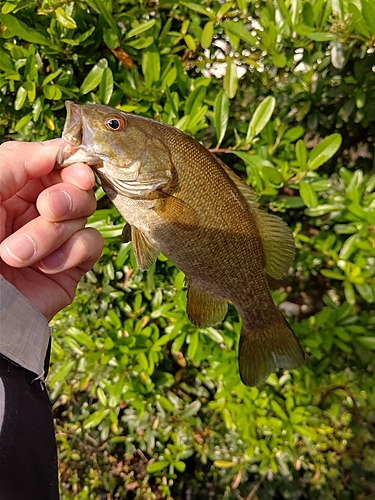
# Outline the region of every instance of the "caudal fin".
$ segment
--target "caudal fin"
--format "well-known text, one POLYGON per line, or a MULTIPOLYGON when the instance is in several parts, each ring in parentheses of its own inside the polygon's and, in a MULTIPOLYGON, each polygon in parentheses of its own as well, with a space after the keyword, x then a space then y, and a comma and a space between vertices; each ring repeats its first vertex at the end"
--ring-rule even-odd
POLYGON ((270 317, 270 323, 260 332, 258 327, 255 331, 251 325, 244 322, 242 329, 239 347, 239 369, 241 378, 244 384, 250 386, 258 386, 264 382, 270 374, 278 368, 293 369, 300 367, 305 363, 305 356, 298 340, 280 311, 277 311, 277 315, 270 317))

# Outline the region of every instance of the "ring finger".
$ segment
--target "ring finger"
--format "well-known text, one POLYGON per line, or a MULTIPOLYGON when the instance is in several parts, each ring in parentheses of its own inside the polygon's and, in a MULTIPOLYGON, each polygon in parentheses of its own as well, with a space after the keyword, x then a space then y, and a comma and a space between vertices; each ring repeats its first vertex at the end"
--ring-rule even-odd
POLYGON ((84 228, 86 222, 86 218, 75 219, 62 222, 51 222, 46 220, 42 217, 37 217, 7 238, 0 244, 0 257, 9 265, 13 267, 20 268, 29 266, 39 261, 56 250, 70 238, 76 232, 84 228))

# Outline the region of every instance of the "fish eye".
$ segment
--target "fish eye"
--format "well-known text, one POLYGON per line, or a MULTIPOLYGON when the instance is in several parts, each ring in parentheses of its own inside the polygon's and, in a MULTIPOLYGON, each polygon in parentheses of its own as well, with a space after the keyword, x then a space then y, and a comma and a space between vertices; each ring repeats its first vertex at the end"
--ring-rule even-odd
POLYGON ((123 129, 125 124, 123 119, 119 117, 109 117, 105 119, 104 123, 107 129, 114 131, 118 131, 123 129))

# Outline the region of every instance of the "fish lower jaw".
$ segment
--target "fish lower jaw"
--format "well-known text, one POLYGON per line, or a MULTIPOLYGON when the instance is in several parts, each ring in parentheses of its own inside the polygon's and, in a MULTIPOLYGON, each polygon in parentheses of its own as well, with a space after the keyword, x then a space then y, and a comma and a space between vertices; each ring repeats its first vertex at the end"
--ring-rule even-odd
POLYGON ((64 141, 61 146, 58 152, 56 160, 56 168, 64 168, 72 165, 76 163, 86 163, 86 164, 97 168, 101 168, 102 164, 102 160, 97 156, 88 154, 86 150, 80 147, 75 146, 64 139, 64 141))

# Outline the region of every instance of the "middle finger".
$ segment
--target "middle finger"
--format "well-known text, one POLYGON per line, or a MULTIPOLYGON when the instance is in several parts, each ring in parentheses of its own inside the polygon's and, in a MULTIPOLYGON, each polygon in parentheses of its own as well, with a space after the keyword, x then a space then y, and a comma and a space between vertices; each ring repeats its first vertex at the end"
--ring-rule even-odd
POLYGON ((53 222, 75 219, 91 215, 96 210, 96 202, 93 190, 85 191, 70 183, 63 183, 52 186, 41 192, 37 200, 37 209, 41 216, 47 220, 53 222))
POLYGON ((76 232, 84 228, 86 222, 86 218, 75 219, 62 222, 51 222, 41 217, 37 217, 7 238, 0 244, 0 257, 9 265, 13 267, 20 268, 29 266, 39 261, 56 250, 72 236, 76 232))

